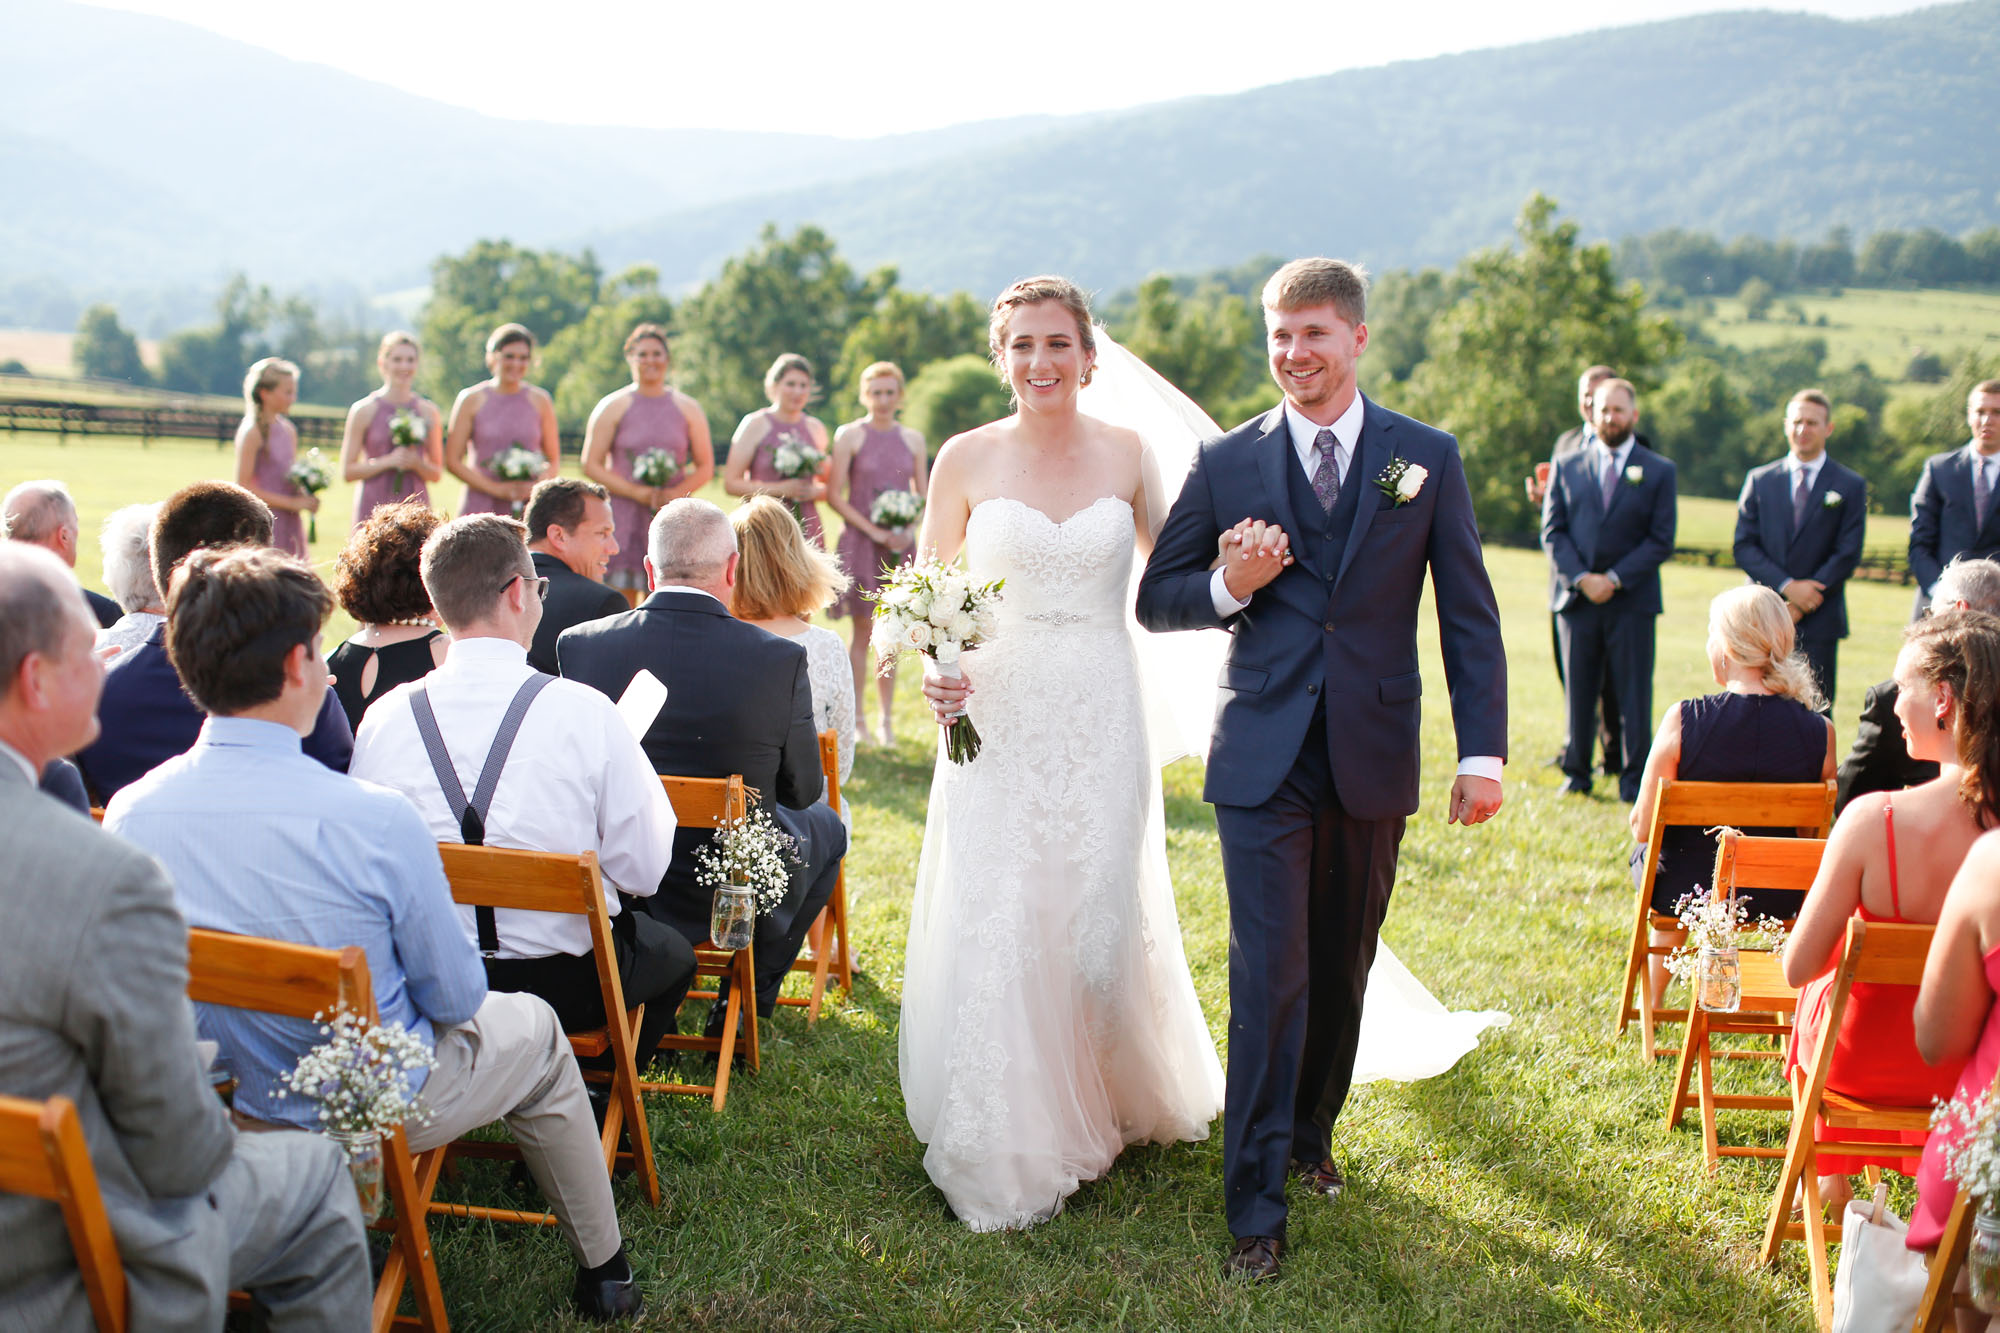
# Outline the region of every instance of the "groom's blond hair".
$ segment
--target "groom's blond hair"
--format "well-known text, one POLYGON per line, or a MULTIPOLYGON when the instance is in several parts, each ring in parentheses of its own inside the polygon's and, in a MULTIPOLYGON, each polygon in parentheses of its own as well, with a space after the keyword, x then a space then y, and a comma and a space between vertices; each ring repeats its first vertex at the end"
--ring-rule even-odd
POLYGON ((1310 257, 1289 261, 1273 274, 1263 289, 1262 304, 1265 309, 1288 312, 1331 304, 1349 324, 1359 325, 1365 321, 1368 274, 1363 266, 1325 257, 1310 257))

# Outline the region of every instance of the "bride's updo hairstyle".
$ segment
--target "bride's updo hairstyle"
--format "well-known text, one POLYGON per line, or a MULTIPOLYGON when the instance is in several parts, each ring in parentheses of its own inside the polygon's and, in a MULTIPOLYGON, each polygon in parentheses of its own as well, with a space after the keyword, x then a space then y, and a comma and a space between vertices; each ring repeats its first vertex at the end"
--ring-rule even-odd
POLYGON ((1790 698, 1817 712, 1824 703, 1806 660, 1795 654, 1795 626, 1782 598, 1768 586, 1748 585, 1728 590, 1711 600, 1707 652, 1713 664, 1722 658, 1742 668, 1759 672, 1763 686, 1773 694, 1790 698))
MULTIPOLYGON (((996 369, 1005 374, 1004 349, 1013 312, 1021 308, 1051 302, 1059 303, 1072 315, 1077 325, 1079 344, 1088 358, 1097 355, 1088 297, 1077 285, 1065 278, 1054 275, 1043 275, 1017 281, 999 295, 992 307, 989 324, 989 356, 996 369)), ((1089 383, 1087 371, 1082 382, 1089 383)))
POLYGON ((1263 288, 1261 302, 1265 309, 1288 312, 1330 305, 1352 325, 1365 323, 1368 274, 1362 266, 1322 256, 1291 260, 1276 271, 1263 288))

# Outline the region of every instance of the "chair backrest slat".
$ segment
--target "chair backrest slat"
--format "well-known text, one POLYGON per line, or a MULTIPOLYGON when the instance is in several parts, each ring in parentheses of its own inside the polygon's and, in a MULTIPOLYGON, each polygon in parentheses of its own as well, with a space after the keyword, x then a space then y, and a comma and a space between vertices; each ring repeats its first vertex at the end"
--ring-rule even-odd
POLYGON ((1926 959, 1935 931, 1933 925, 1869 922, 1854 976, 1854 982, 1884 985, 1917 986, 1921 983, 1926 959))
POLYGON ((1794 827, 1815 829, 1822 838, 1830 828, 1837 788, 1833 781, 1794 783, 1721 783, 1662 779, 1653 822, 1656 829, 1672 826, 1794 827))
POLYGON ((332 950, 268 939, 199 929, 189 929, 189 996, 193 1001, 310 1020, 318 1014, 343 1007, 373 1020, 374 1004, 365 953, 358 945, 332 950))
POLYGON ((1745 835, 1733 828, 1725 828, 1718 836, 1718 848, 1712 890, 1719 897, 1739 889, 1808 890, 1814 881, 1827 844, 1824 839, 1762 837, 1745 835))
POLYGON ((602 880, 595 852, 568 854, 443 843, 438 846, 454 900, 465 905, 589 915, 593 901, 602 901, 602 880))
POLYGON ((818 732, 818 741, 821 765, 826 788, 826 802, 837 811, 840 807, 839 756, 838 734, 832 727, 818 732))
POLYGON ((684 828, 715 825, 741 816, 747 812, 747 789, 740 774, 720 778, 702 778, 661 775, 661 781, 674 810, 678 824, 684 828))
POLYGON ((55 1173, 41 1142, 39 1126, 44 1103, 0 1095, 0 1192, 53 1200, 59 1197, 55 1173))
POLYGON ((127 1287, 116 1244, 74 1104, 61 1096, 40 1102, 0 1096, 0 1191, 45 1199, 59 1205, 96 1325, 107 1333, 124 1333, 127 1322, 127 1287))

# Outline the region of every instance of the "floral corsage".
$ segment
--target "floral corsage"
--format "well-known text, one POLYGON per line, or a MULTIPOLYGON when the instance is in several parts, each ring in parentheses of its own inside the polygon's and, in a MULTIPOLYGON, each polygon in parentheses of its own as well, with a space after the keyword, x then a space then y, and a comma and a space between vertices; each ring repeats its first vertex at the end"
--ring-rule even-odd
POLYGON ((1428 476, 1427 469, 1398 456, 1392 458, 1373 483, 1390 501, 1393 506, 1402 506, 1417 497, 1428 476))
POLYGON ((1627 485, 1636 486, 1642 483, 1644 476, 1643 468, 1637 465, 1631 465, 1626 468, 1624 474, 1624 480, 1627 485))

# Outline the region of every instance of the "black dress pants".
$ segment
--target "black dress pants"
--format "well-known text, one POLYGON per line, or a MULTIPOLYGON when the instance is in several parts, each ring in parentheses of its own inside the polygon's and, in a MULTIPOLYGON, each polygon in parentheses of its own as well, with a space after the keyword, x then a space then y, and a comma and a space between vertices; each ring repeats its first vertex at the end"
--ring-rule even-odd
MULTIPOLYGON (((673 1030, 676 1013, 694 978, 695 961, 692 947, 681 934, 638 909, 630 901, 612 922, 622 993, 628 1008, 642 1003, 647 1007, 635 1040, 636 1063, 642 1072, 653 1059, 662 1037, 673 1030)), ((593 954, 580 955, 556 954, 532 959, 484 959, 489 988, 497 991, 533 993, 549 1002, 565 1032, 590 1031, 606 1023, 593 954)))
POLYGON ((1650 613, 1628 611, 1617 604, 1617 596, 1603 605, 1580 600, 1557 616, 1564 656, 1569 739, 1562 766, 1565 776, 1587 787, 1591 780, 1596 711, 1608 683, 1615 698, 1620 725, 1619 753, 1606 753, 1606 768, 1619 773, 1620 799, 1630 802, 1636 797, 1650 742, 1656 620, 1650 613))

